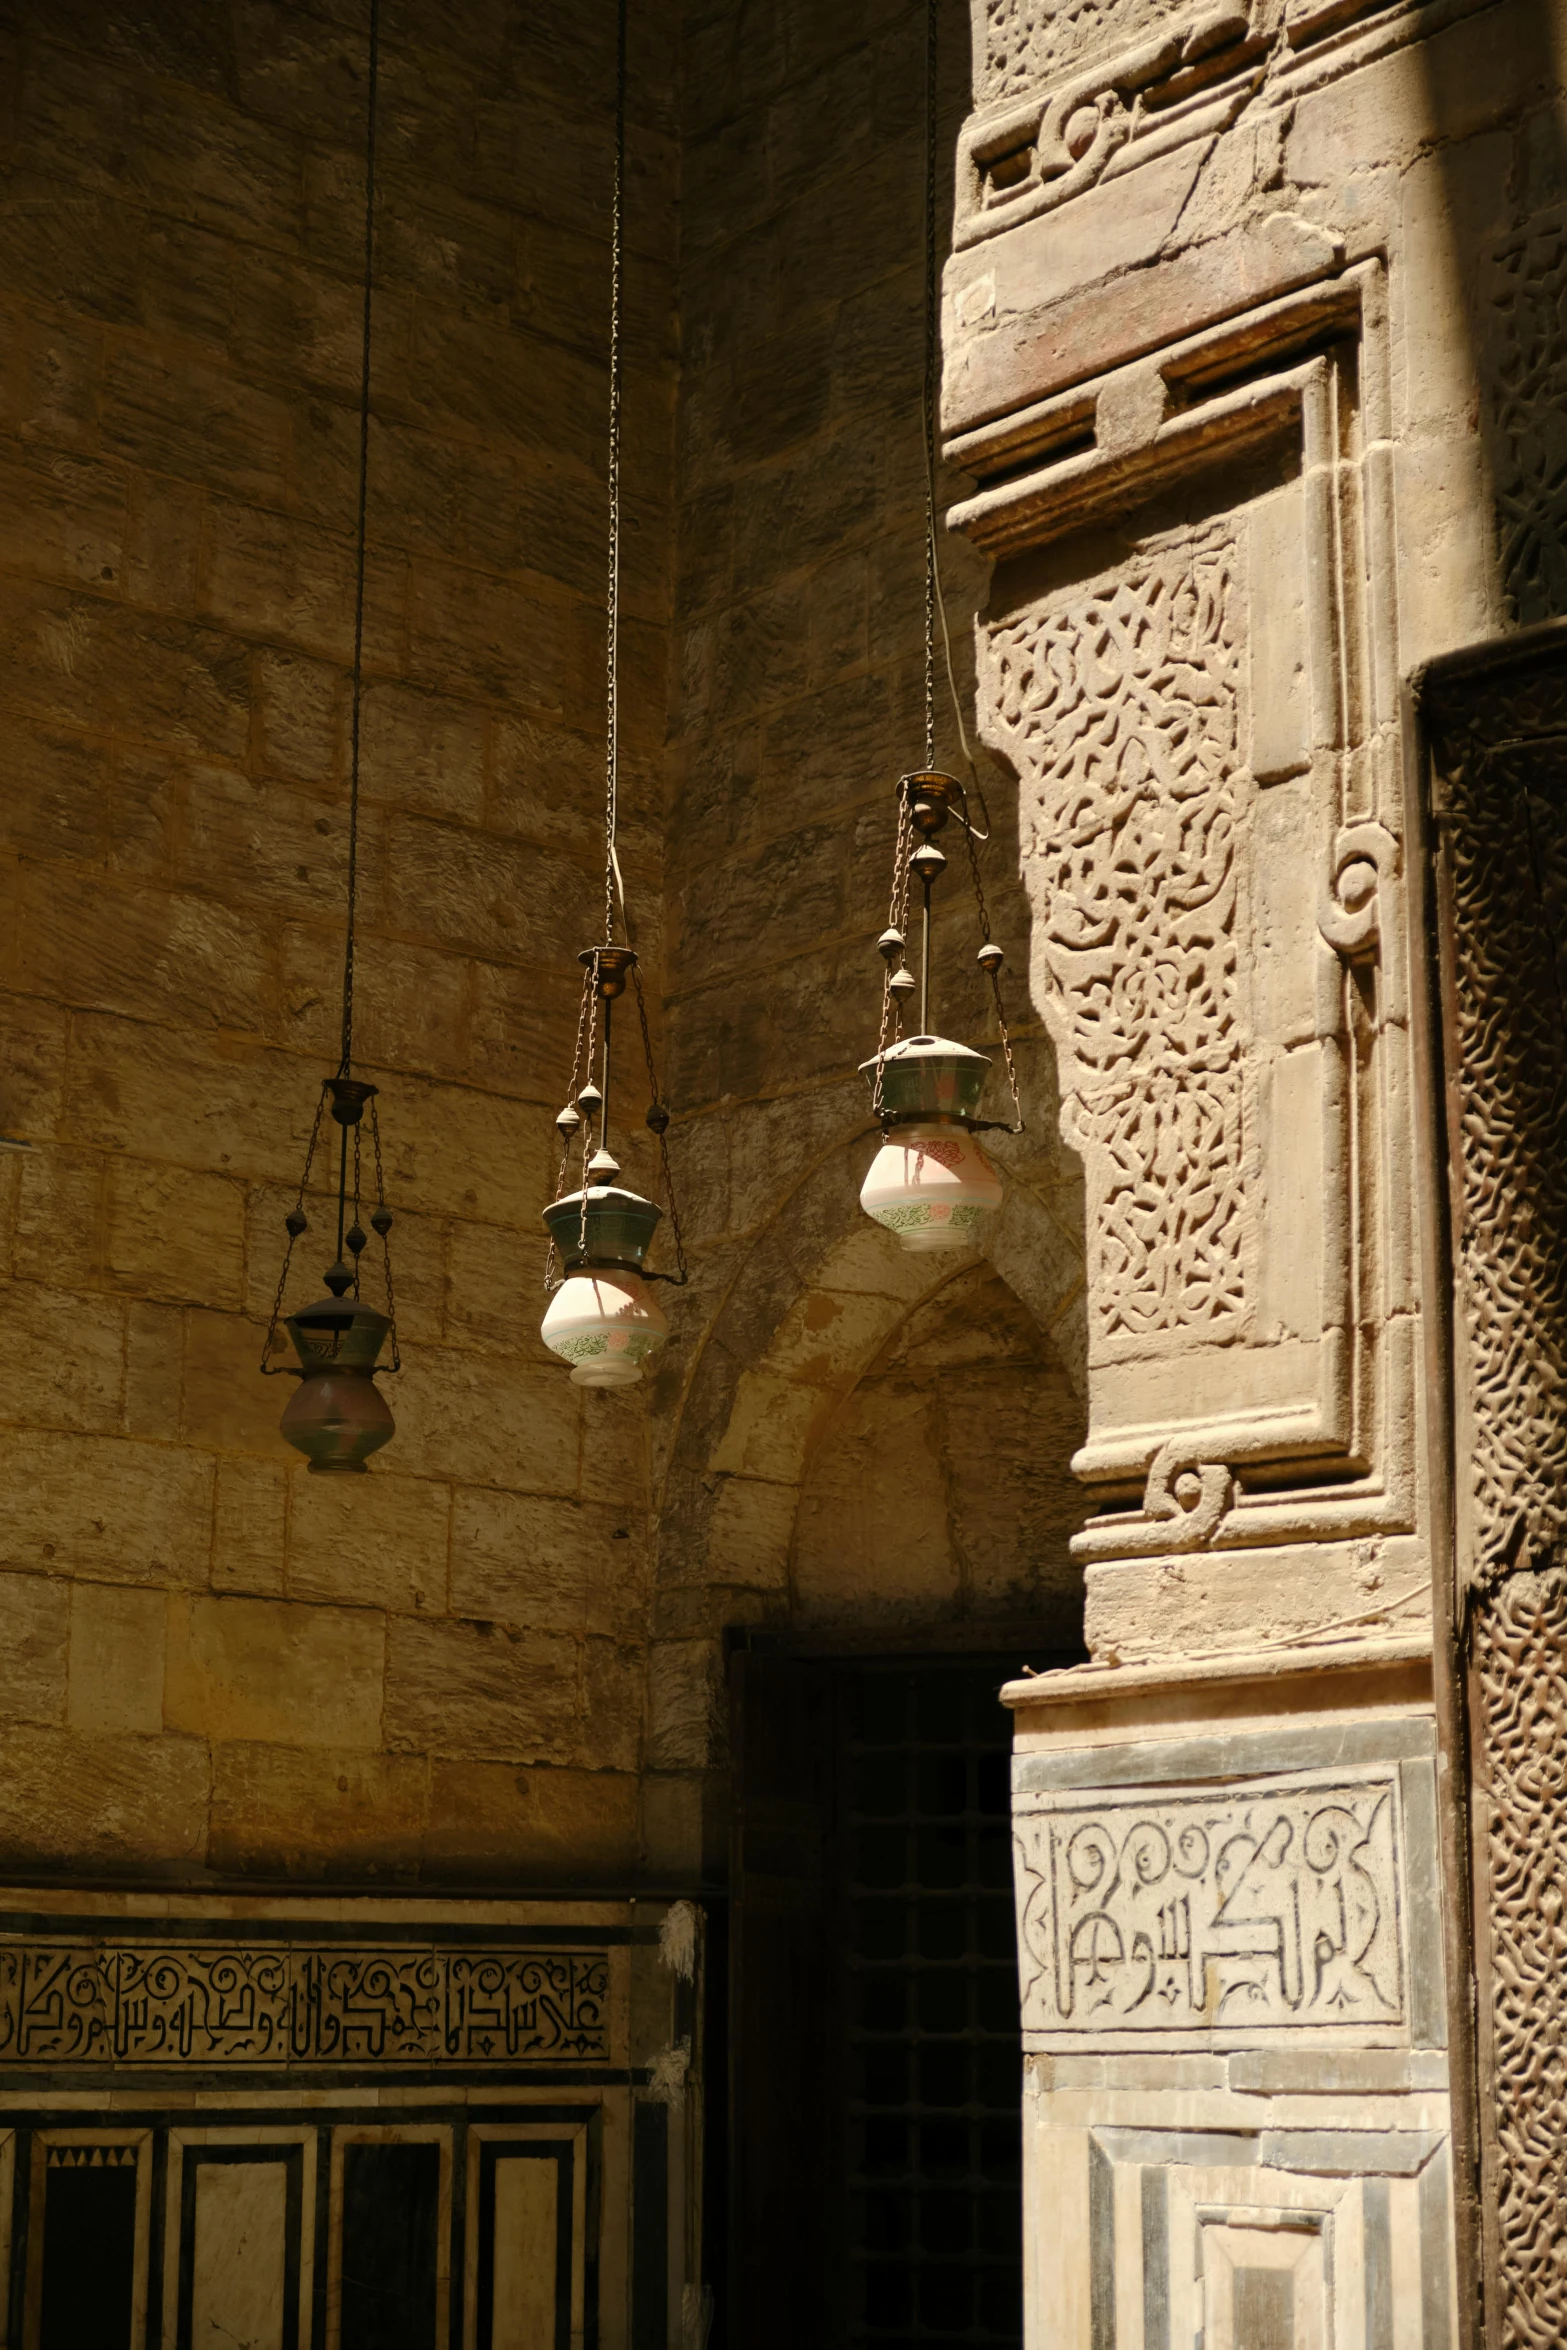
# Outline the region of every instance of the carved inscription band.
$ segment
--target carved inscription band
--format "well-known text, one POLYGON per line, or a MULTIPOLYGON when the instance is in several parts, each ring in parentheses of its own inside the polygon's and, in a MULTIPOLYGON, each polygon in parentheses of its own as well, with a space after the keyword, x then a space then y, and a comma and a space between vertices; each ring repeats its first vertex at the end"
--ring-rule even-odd
POLYGON ((601 1950, 539 1952, 513 1948, 100 1943, 63 1940, 0 1942, 0 2066, 63 2064, 290 2066, 533 2064, 566 2060, 609 2061, 608 1955, 601 1950))
POLYGON ((1032 2033, 1205 2032, 1322 2026, 1398 2029, 1407 2019, 1397 1776, 1384 1772, 1320 1784, 1267 1783, 1126 1801, 1057 1797, 1016 1815, 1024 2030, 1032 2033))

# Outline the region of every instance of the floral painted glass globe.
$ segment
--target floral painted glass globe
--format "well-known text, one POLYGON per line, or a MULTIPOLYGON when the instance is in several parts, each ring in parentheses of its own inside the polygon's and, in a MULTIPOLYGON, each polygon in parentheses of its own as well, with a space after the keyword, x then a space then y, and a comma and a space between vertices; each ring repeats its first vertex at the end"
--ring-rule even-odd
POLYGON ((864 1065, 865 1073, 880 1080, 880 1105, 886 1124, 883 1140, 861 1189, 861 1207, 910 1251, 965 1250, 979 1245, 1003 1198, 1001 1181, 970 1129, 990 1062, 987 1057, 948 1039, 924 1036, 903 1040, 864 1065))
POLYGON ((563 1262, 565 1278, 553 1294, 541 1328, 546 1346, 571 1365, 573 1383, 598 1388, 625 1387, 641 1380, 644 1363, 668 1340, 669 1325, 641 1269, 662 1211, 656 1203, 613 1185, 594 1185, 558 1200, 544 1210, 544 1220, 563 1262))

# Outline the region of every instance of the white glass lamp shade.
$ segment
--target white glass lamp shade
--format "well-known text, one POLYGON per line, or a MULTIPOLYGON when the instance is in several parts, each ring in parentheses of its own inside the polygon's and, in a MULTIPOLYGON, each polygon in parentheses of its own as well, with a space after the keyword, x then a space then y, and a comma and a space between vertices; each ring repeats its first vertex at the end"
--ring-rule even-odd
POLYGON ((979 1244, 1002 1199, 1002 1183, 981 1147, 963 1126, 943 1123, 912 1123, 891 1129, 873 1161, 860 1195, 864 1212, 894 1234, 905 1249, 923 1251, 970 1248, 979 1244))
POLYGON ((584 1268, 570 1274, 553 1295, 541 1328, 546 1346, 571 1364, 574 1384, 605 1388, 628 1386, 641 1379, 643 1363, 668 1339, 668 1322, 645 1281, 629 1268, 584 1268))

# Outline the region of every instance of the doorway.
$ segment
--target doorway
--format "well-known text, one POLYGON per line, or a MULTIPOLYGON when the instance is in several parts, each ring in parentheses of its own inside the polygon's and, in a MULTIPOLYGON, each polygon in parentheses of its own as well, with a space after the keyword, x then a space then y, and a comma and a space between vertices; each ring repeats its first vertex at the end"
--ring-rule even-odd
MULTIPOLYGON (((741 1650, 732 1659, 733 1769, 729 2343, 764 2350, 810 2339, 843 2350, 1015 2350, 1021 2345, 1021 2053, 1008 1794, 1011 1724, 997 1693, 1024 1663, 1020 1652, 951 1657, 814 1659, 741 1650)), ((1030 1651, 1031 1665, 1075 1661, 1030 1651)))

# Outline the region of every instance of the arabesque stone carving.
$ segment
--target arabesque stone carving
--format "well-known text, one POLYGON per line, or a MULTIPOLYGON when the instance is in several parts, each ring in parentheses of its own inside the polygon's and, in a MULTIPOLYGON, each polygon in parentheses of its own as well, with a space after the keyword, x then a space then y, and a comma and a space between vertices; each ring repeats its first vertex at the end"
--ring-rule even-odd
POLYGON ((1567 2248, 1560 2217, 1567 2195, 1567 1989, 1561 1922, 1567 1812, 1567 1419, 1567 1040, 1562 1018, 1567 957, 1567 664, 1558 633, 1428 682, 1422 694, 1437 770, 1434 793, 1448 929, 1444 970, 1449 1063, 1456 1088, 1459 1441, 1456 1449, 1475 1688, 1475 1774, 1483 1789, 1477 1928, 1488 2186, 1502 2299, 1500 2338, 1511 2350, 1554 2350, 1567 2336, 1567 2248))
POLYGON ((1508 1577, 1476 1612, 1475 1645, 1485 1762, 1489 1780, 1489 2030, 1496 2108, 1496 2236, 1506 2300, 1506 2341, 1529 2350, 1556 2350, 1567 2337, 1567 2240, 1559 2219, 1567 2196, 1567 2015, 1562 1952, 1562 1886, 1567 1870, 1567 1578, 1559 1570, 1508 1577))
POLYGON ((1219 529, 1140 557, 1122 572, 992 630, 989 643, 991 725, 1024 780, 1025 856, 1034 860, 1048 1010, 1059 1050, 1070 1131, 1086 1162, 1091 1193, 1089 1307, 1098 1335, 1110 1339, 1188 1330, 1214 1338, 1237 1326, 1245 1304, 1244 1025, 1237 973, 1240 664, 1238 547, 1219 529))

